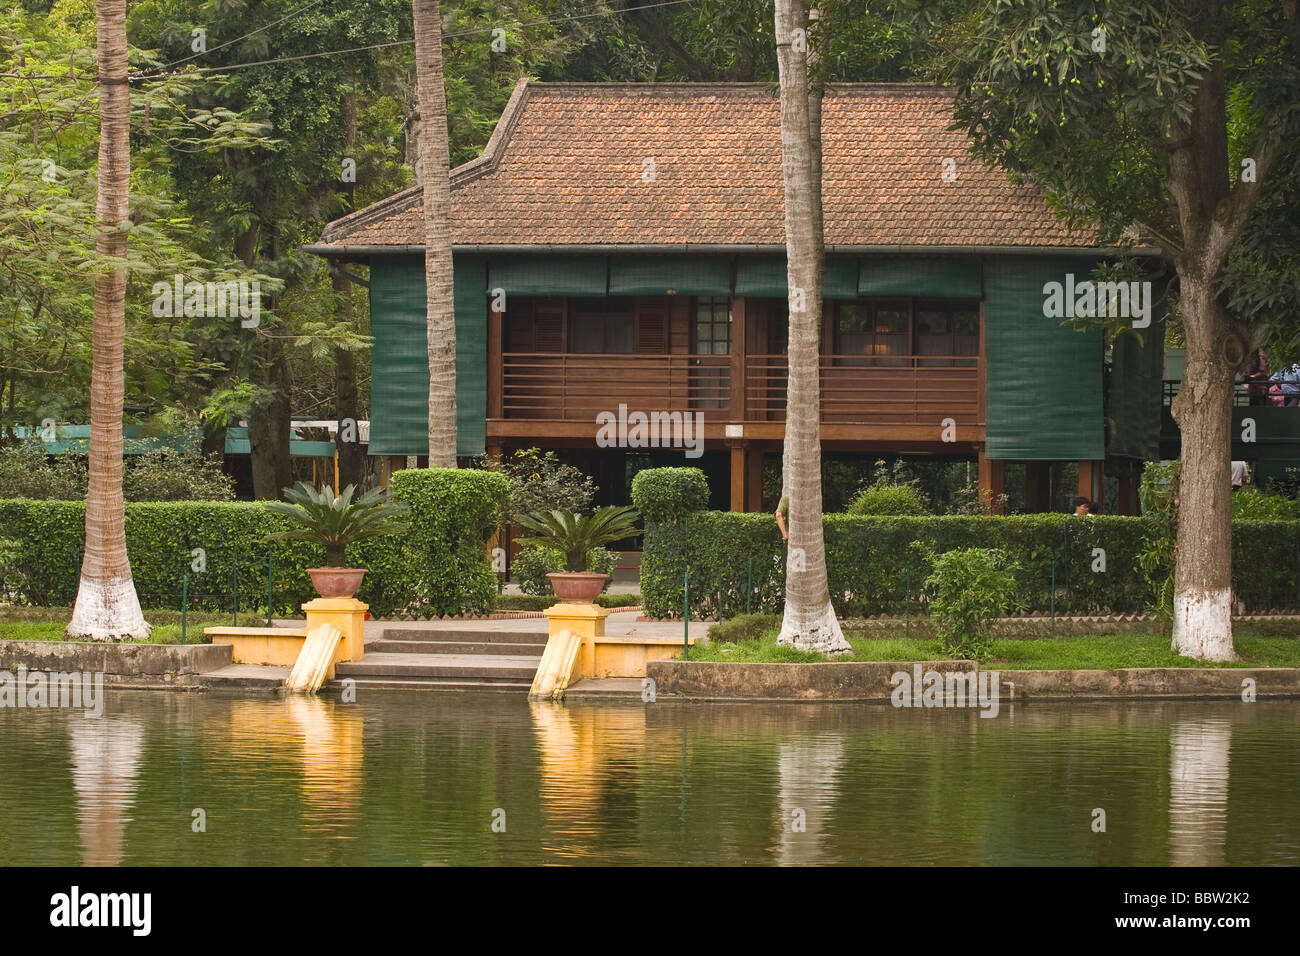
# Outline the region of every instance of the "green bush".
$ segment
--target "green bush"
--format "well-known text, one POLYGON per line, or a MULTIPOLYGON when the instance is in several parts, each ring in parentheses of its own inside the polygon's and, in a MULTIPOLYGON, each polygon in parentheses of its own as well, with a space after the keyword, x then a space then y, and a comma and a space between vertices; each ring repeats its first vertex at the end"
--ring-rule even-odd
POLYGON ((710 642, 736 643, 741 641, 758 640, 771 630, 781 628, 782 616, 770 614, 742 614, 728 620, 713 624, 709 629, 707 635, 710 642))
POLYGON ((875 515, 879 516, 912 515, 923 515, 929 513, 928 503, 922 494, 910 484, 885 484, 867 486, 858 493, 849 505, 847 513, 860 516, 875 515))
MULTIPOLYGON (((565 570, 565 556, 559 549, 531 546, 522 548, 512 563, 512 572, 524 595, 552 595, 551 586, 546 574, 559 573, 565 570)), ((603 547, 590 548, 586 554, 587 567, 590 572, 610 574, 617 565, 618 554, 603 547)))
POLYGON ((925 583, 930 592, 930 617, 944 652, 965 659, 986 660, 990 654, 989 625, 992 620, 1005 615, 1016 590, 1015 565, 1004 552, 996 549, 966 548, 947 552, 933 559, 933 571, 925 583))
POLYGON ((701 469, 687 467, 643 469, 634 476, 632 484, 632 500, 646 524, 676 522, 695 512, 701 511, 708 507, 709 491, 706 479, 701 469))
MULTIPOLYGON (((267 541, 265 535, 290 528, 289 521, 257 502, 163 502, 127 504, 125 514, 127 545, 137 592, 145 607, 179 607, 184 577, 189 577, 190 608, 230 611, 237 580, 241 613, 265 612, 268 569, 273 575, 275 614, 294 612, 315 594, 305 569, 322 565, 324 550, 318 545, 267 541)), ((424 617, 489 611, 495 602, 496 584, 485 545, 495 528, 507 485, 501 475, 467 470, 403 470, 393 475, 392 496, 412 507, 408 532, 358 543, 349 552, 350 560, 369 569, 358 595, 376 617, 424 617)), ((17 553, 3 569, 0 591, 23 605, 69 606, 75 602, 84 537, 84 503, 0 499, 0 536, 15 543, 17 553)))
POLYGON ((573 466, 561 462, 553 451, 543 453, 536 447, 518 450, 505 456, 498 462, 486 456, 476 459, 476 467, 500 472, 509 481, 508 502, 505 510, 507 520, 514 521, 518 516, 553 510, 580 512, 588 510, 597 490, 592 479, 573 466))
POLYGON ((44 443, 36 439, 29 439, 17 444, 0 447, 0 490, 7 497, 41 500, 65 500, 74 501, 84 499, 87 483, 85 463, 83 459, 70 455, 57 455, 52 463, 46 456, 44 443))
POLYGON ((1292 521, 1300 519, 1300 501, 1280 494, 1267 494, 1255 488, 1244 488, 1232 494, 1232 516, 1234 521, 1241 520, 1292 521))
POLYGON ((215 455, 206 457, 198 452, 159 450, 137 455, 127 456, 124 463, 123 490, 126 501, 229 501, 234 499, 234 479, 223 473, 221 459, 215 455))
MULTIPOLYGON (((831 514, 824 517, 829 589, 837 611, 847 617, 924 612, 922 583, 932 571, 929 560, 909 547, 916 541, 936 554, 969 547, 999 548, 1017 563, 1015 607, 1046 613, 1054 607, 1057 614, 1129 613, 1145 611, 1152 598, 1147 579, 1138 563, 1149 528, 1146 518, 1112 516, 1080 517, 1059 514, 867 517, 831 514)), ((747 612, 779 613, 784 605, 785 546, 771 515, 697 511, 674 523, 646 523, 641 568, 641 592, 647 617, 681 617, 685 571, 690 568, 691 614, 707 619, 747 612)), ((1234 523, 1234 586, 1238 597, 1253 611, 1300 606, 1300 522, 1240 522, 1234 523)))

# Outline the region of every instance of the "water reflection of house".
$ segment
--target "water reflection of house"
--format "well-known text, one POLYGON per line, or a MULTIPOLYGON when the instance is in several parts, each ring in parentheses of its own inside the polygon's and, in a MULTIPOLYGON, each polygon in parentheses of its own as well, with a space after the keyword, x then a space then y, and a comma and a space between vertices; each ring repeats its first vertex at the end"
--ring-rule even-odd
MULTIPOLYGON (((562 449, 616 496, 633 470, 654 460, 680 462, 681 452, 595 447, 595 415, 604 411, 703 413, 705 468, 716 506, 758 510, 763 457, 779 451, 785 426, 787 291, 777 99, 766 84, 522 83, 517 86, 482 156, 452 172, 459 451, 465 456, 529 446, 562 449)), ((921 84, 837 84, 824 104, 826 275, 821 360, 823 449, 829 453, 931 455, 977 462, 982 489, 999 493, 1008 466, 1024 467, 1030 510, 1047 508, 1052 464, 1078 462, 1081 491, 1100 501, 1103 471, 1120 479, 1119 511, 1135 508, 1135 465, 1156 454, 1160 423, 1160 319, 1143 341, 1124 336, 1108 356, 1100 332, 1077 332, 1044 315, 1044 284, 1087 275, 1109 250, 1054 218, 1039 192, 967 158, 965 135, 951 130, 952 94, 921 84)), ((421 193, 417 186, 334 222, 310 250, 336 261, 370 267, 373 455, 426 455, 428 382, 421 193)))

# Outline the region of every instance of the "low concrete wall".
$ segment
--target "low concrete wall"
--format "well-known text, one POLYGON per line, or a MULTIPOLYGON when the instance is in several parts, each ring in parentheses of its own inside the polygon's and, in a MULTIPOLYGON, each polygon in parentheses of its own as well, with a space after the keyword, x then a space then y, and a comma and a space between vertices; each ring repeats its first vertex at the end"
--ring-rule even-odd
MULTIPOLYGON (((914 672, 915 662, 839 662, 796 664, 671 661, 648 662, 646 675, 655 681, 656 698, 711 700, 807 700, 888 702, 893 688, 891 677, 898 671, 914 672)), ((1015 701, 1089 699, 1223 698, 1241 699, 1247 678, 1254 681, 1256 698, 1300 697, 1300 668, 1143 668, 1104 670, 1007 670, 984 668, 998 673, 1002 699, 1008 699, 1013 684, 1015 701)), ((922 671, 946 672, 979 670, 971 661, 921 662, 922 671)))
POLYGON ((131 684, 135 678, 185 678, 221 668, 231 663, 231 645, 211 644, 177 645, 151 644, 37 641, 0 641, 0 669, 16 669, 21 663, 30 671, 80 672, 105 673, 106 683, 131 684))
MULTIPOLYGON (((705 700, 837 700, 888 701, 892 688, 891 677, 898 671, 912 672, 915 662, 836 662, 804 664, 670 661, 651 661, 646 666, 646 675, 655 681, 657 697, 679 696, 705 700)), ((977 670, 972 661, 933 661, 922 663, 922 670, 958 672, 977 670)))

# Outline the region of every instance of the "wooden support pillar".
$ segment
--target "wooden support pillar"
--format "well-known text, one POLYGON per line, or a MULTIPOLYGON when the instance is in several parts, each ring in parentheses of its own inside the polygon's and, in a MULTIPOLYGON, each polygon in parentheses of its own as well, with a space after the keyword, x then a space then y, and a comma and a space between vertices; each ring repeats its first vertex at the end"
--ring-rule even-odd
POLYGON ((503 355, 503 325, 504 313, 498 310, 499 298, 493 295, 489 301, 487 332, 487 377, 486 381, 487 399, 487 418, 504 418, 503 407, 504 392, 503 355))
POLYGON ((1003 461, 986 458, 981 448, 978 458, 978 479, 980 500, 996 514, 1003 514, 1005 509, 1002 499, 1005 485, 1005 465, 1003 461))
POLYGON ((740 422, 745 419, 746 385, 746 306, 744 297, 733 297, 731 308, 731 348, 729 378, 729 405, 728 414, 731 422, 740 422))
POLYGON ((1050 463, 1044 462, 1026 462, 1026 509, 1032 513, 1041 513, 1051 510, 1050 463))
POLYGON ((1118 500, 1116 504, 1117 512, 1121 515, 1134 516, 1140 513, 1137 491, 1137 478, 1131 474, 1118 477, 1118 500))
POLYGON ((745 508, 745 463, 746 451, 744 443, 740 441, 733 441, 731 445, 730 490, 730 510, 734 512, 743 512, 745 508))
POLYGON ((1099 460, 1078 462, 1078 477, 1076 494, 1090 499, 1095 504, 1094 513, 1102 513, 1104 509, 1104 462, 1099 460))
POLYGON ((748 451, 746 486, 746 511, 756 513, 762 511, 762 484, 764 452, 761 448, 751 447, 748 451))

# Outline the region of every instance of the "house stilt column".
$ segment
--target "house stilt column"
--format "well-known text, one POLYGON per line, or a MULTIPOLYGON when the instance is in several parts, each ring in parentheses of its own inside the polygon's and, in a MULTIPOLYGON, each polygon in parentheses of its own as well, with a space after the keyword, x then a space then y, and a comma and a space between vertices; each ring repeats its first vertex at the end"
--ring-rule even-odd
POLYGON ((978 458, 978 479, 980 499, 996 514, 1003 514, 1005 509, 1002 500, 1005 484, 1005 466, 1003 461, 988 459, 981 448, 978 458))

